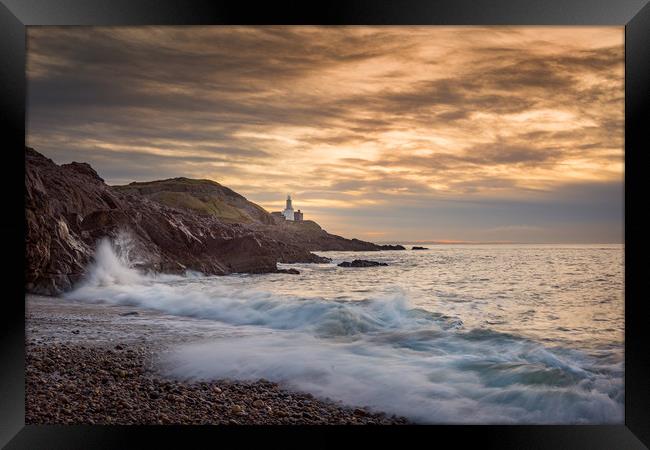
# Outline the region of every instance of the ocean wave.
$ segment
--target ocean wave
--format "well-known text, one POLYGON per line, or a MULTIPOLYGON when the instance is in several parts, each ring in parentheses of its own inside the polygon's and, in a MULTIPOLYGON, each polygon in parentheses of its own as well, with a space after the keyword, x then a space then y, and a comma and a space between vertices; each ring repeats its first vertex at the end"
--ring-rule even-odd
POLYGON ((235 325, 255 325, 278 329, 298 329, 310 331, 320 336, 345 336, 391 329, 457 326, 460 322, 411 306, 407 297, 401 293, 368 301, 335 301, 318 298, 286 298, 257 290, 221 285, 215 277, 184 277, 173 275, 151 275, 143 274, 128 266, 108 240, 104 240, 99 244, 94 261, 85 278, 76 289, 64 295, 69 299, 142 307, 176 315, 215 320, 235 325))
POLYGON ((426 344, 426 349, 409 344, 402 347, 405 337, 393 335, 384 342, 368 337, 350 342, 320 339, 310 334, 282 331, 272 331, 261 335, 184 345, 166 357, 165 373, 183 379, 269 379, 299 390, 310 392, 319 397, 405 416, 419 423, 490 424, 550 424, 623 423, 623 395, 622 382, 609 374, 598 371, 575 370, 571 362, 551 357, 550 364, 545 363, 537 352, 545 352, 536 345, 525 351, 520 347, 496 346, 488 342, 469 341, 446 331, 420 336, 419 342, 426 344))
POLYGON ((183 345, 166 356, 164 369, 170 376, 193 379, 270 379, 319 396, 401 415, 426 423, 623 423, 623 366, 619 359, 593 357, 573 349, 547 347, 538 342, 488 328, 465 328, 461 318, 430 311, 413 305, 407 294, 397 289, 391 294, 360 301, 330 300, 316 296, 287 296, 224 283, 220 277, 155 275, 139 273, 130 266, 109 241, 99 244, 94 262, 81 284, 65 296, 71 299, 142 307, 170 314, 218 321, 235 330, 246 325, 249 334, 183 345))

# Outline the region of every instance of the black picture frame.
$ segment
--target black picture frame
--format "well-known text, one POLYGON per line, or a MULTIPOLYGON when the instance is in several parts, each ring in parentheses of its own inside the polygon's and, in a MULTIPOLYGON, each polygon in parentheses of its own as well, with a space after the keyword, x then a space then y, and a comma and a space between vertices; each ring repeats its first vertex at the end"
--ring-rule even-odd
POLYGON ((2 128, 4 171, 0 177, 5 209, 0 225, 4 239, 4 276, 0 336, 0 444, 9 449, 28 448, 107 448, 135 446, 138 441, 167 446, 186 446, 197 437, 218 446, 228 437, 241 446, 263 433, 266 446, 273 441, 290 445, 338 444, 341 438, 361 437, 367 445, 370 441, 397 444, 416 436, 435 447, 445 440, 455 446, 470 443, 494 448, 579 449, 647 448, 650 444, 650 352, 644 345, 648 336, 648 309, 642 282, 647 266, 642 260, 647 241, 643 220, 644 200, 641 189, 644 178, 643 152, 650 149, 647 130, 650 99, 650 5, 647 0, 404 0, 400 1, 364 0, 305 2, 249 2, 242 0, 0 0, 0 121, 2 128), (236 24, 299 24, 538 25, 614 25, 625 26, 625 347, 625 424, 618 426, 413 426, 395 427, 254 427, 255 434, 250 427, 106 426, 65 426, 25 425, 24 386, 24 196, 18 189, 24 182, 25 113, 26 85, 25 76, 26 26, 51 25, 146 25, 236 24))

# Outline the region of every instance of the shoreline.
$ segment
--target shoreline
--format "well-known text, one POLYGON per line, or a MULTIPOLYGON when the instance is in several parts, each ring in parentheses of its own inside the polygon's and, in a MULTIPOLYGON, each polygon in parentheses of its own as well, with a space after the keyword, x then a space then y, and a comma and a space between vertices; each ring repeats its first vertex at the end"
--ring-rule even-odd
MULTIPOLYGON (((175 342, 192 341, 197 336, 175 332, 166 315, 132 308, 78 303, 56 298, 26 297, 26 424, 216 424, 220 425, 257 424, 409 424, 407 419, 315 398, 311 394, 292 390, 267 380, 245 381, 230 380, 186 381, 164 377, 156 369, 157 359, 175 342)), ((220 332, 210 321, 196 321, 207 328, 197 332, 220 332)))

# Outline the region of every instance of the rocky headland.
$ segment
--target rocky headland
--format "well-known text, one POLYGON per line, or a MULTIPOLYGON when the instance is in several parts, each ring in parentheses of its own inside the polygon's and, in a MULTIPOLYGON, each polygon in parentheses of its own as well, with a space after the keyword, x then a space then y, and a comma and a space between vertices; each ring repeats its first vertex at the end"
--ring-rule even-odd
POLYGON ((129 259, 136 268, 146 271, 181 273, 190 270, 212 275, 225 275, 233 273, 270 273, 278 271, 277 263, 321 263, 329 260, 311 252, 334 250, 358 251, 403 250, 402 246, 385 246, 329 234, 313 221, 295 222, 279 222, 267 211, 234 191, 213 181, 179 178, 109 187, 89 164, 76 162, 58 165, 32 148, 25 148, 26 292, 55 295, 70 289, 82 278, 93 256, 98 240, 108 236, 124 252, 128 252, 129 259))

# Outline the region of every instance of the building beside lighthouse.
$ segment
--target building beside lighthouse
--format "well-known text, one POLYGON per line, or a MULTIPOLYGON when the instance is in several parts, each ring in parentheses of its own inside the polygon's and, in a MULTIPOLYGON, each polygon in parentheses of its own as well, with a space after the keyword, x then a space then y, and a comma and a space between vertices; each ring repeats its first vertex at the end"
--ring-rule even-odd
POLYGON ((284 221, 290 221, 303 222, 303 214, 299 208, 296 212, 293 208, 291 196, 287 194, 286 205, 285 209, 281 212, 277 211, 271 213, 277 223, 284 221))

